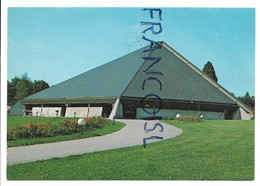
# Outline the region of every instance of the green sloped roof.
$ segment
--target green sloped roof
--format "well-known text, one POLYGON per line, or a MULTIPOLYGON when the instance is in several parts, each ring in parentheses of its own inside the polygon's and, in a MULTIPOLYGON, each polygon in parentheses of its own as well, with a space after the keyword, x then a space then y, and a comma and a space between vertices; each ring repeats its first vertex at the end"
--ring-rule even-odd
POLYGON ((231 104, 237 104, 251 113, 253 112, 222 87, 211 79, 188 61, 170 47, 165 42, 160 42, 163 48, 145 53, 142 52, 150 47, 148 46, 144 47, 129 54, 79 75, 26 98, 21 101, 35 101, 49 99, 62 99, 64 98, 73 100, 83 98, 105 98, 122 96, 123 97, 137 97, 141 98, 150 93, 156 94, 163 99, 180 100, 218 103, 231 104), (145 61, 141 58, 149 56, 150 57, 161 57, 161 61, 151 67, 150 71, 162 72, 163 76, 156 74, 147 76, 143 72, 151 63, 151 61, 145 61), (143 81, 149 77, 157 77, 162 83, 162 90, 159 90, 159 83, 153 80, 147 80, 143 90, 142 91, 143 81))
POLYGON ((147 45, 146 47, 142 48, 108 63, 81 74, 77 76, 60 83, 40 92, 30 96, 23 100, 36 99, 61 98, 89 97, 116 96, 120 96, 126 87, 140 67, 142 65, 143 61, 141 57, 146 57, 144 56, 149 54, 141 52, 149 48, 147 45))
POLYGON ((151 65, 151 61, 145 61, 140 69, 126 89, 121 96, 128 97, 143 97, 150 93, 156 94, 162 99, 182 100, 193 101, 207 102, 231 104, 236 104, 233 100, 221 91, 216 88, 213 84, 200 75, 192 68, 166 48, 164 44, 163 44, 161 49, 152 51, 148 57, 161 57, 161 59, 158 63, 151 67, 148 71, 162 72, 163 75, 156 74, 152 75, 148 75, 142 72, 151 65), (160 83, 156 80, 147 80, 144 86, 144 90, 142 90, 143 82, 150 77, 154 77, 158 78, 161 82, 162 90, 160 90, 160 83))

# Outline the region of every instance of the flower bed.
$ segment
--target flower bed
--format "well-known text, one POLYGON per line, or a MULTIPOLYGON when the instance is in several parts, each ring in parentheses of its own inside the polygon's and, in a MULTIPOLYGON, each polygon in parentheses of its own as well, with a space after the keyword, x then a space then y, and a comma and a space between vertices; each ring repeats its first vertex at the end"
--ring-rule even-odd
POLYGON ((174 117, 173 120, 180 122, 191 123, 198 123, 203 122, 203 118, 198 117, 200 116, 196 116, 190 115, 192 116, 182 116, 179 118, 174 117))
POLYGON ((77 121, 71 121, 67 119, 64 118, 63 120, 58 123, 49 122, 37 124, 31 122, 24 126, 22 126, 10 127, 7 132, 7 140, 13 140, 25 138, 44 137, 51 137, 59 135, 68 135, 74 133, 83 132, 83 131, 96 129, 108 124, 109 122, 108 120, 102 117, 93 117, 89 118, 86 118, 86 125, 78 125, 77 121))

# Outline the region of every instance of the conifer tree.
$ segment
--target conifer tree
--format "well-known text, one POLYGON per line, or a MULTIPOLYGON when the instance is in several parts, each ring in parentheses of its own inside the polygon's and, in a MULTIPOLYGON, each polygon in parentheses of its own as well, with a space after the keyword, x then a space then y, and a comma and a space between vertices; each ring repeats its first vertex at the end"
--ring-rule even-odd
POLYGON ((218 82, 218 78, 217 77, 213 66, 211 62, 207 62, 204 67, 202 71, 210 77, 217 82, 218 82))

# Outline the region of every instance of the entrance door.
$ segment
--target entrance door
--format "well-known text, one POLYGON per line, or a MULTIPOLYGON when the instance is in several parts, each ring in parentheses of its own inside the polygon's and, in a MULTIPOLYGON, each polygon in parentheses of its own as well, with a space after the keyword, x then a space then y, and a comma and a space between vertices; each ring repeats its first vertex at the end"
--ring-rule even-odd
POLYGON ((136 108, 134 104, 123 104, 123 118, 132 119, 136 119, 136 108))
POLYGON ((232 120, 233 118, 233 111, 228 109, 226 110, 224 110, 224 112, 225 120, 232 120))

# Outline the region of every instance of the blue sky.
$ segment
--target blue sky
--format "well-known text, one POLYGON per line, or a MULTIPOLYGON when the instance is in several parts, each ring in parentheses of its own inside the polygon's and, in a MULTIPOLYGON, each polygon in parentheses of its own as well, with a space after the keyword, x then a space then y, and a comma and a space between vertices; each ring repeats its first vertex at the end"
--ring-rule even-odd
MULTIPOLYGON (((149 44, 148 42, 141 39, 143 30, 148 27, 140 24, 141 21, 150 21, 149 15, 149 11, 142 11, 142 8, 8 8, 8 81, 16 76, 20 76, 26 72, 32 80, 39 80, 43 79, 51 85, 54 85, 79 74, 110 61, 149 44)), ((255 9, 227 8, 223 9, 215 8, 162 8, 162 26, 163 30, 161 34, 154 36, 145 33, 146 37, 159 41, 164 41, 200 69, 202 69, 205 63, 210 60, 213 64, 220 84, 229 91, 235 93, 236 96, 243 96, 248 90, 251 95, 255 95, 255 9)), ((159 20, 155 11, 154 13, 155 21, 159 20)))

